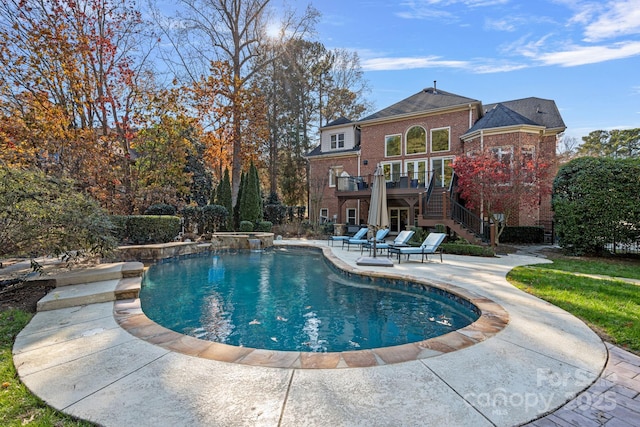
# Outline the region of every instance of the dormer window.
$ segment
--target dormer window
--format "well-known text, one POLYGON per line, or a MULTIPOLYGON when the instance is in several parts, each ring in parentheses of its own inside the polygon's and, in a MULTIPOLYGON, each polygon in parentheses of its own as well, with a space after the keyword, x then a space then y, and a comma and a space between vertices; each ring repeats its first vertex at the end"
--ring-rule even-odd
POLYGON ((344 148, 345 142, 345 134, 343 133, 340 133, 336 134, 332 134, 330 137, 330 145, 331 149, 337 149, 344 148))

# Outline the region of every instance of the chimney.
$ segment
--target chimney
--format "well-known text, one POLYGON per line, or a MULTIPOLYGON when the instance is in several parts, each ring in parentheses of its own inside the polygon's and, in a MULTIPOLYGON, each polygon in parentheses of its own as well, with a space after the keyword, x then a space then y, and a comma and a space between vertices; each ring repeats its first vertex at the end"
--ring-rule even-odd
POLYGON ((436 82, 438 81, 434 80, 433 83, 433 89, 434 87, 433 92, 435 94, 437 94, 436 82))

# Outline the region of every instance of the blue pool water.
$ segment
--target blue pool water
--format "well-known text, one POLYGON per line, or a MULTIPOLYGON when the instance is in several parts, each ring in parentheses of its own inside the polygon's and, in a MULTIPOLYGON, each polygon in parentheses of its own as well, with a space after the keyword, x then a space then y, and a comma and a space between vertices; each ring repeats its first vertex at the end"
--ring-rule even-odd
POLYGON ((150 319, 172 330, 199 338, 233 345, 274 350, 329 352, 367 349, 405 344, 439 336, 472 323, 478 316, 471 306, 443 295, 406 284, 400 285, 381 280, 373 281, 356 277, 349 277, 329 265, 320 252, 301 248, 275 249, 261 252, 224 253, 192 258, 178 259, 151 266, 145 275, 140 296, 143 310, 150 319))

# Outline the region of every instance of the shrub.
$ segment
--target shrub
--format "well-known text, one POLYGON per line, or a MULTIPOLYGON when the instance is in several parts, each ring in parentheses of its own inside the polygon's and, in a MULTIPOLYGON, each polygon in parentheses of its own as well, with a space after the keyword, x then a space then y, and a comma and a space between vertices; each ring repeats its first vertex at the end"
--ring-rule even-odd
POLYGON ((226 223, 229 216, 229 212, 224 206, 218 205, 207 205, 202 208, 203 229, 202 232, 206 233, 215 232, 222 226, 226 223))
POLYGON ((544 243, 544 227, 524 226, 518 227, 506 226, 500 238, 500 243, 544 243))
POLYGON ((256 229, 257 231, 266 232, 270 232, 272 228, 273 224, 272 222, 268 221, 261 221, 256 224, 256 229))
POLYGON ((116 244, 112 231, 113 226, 106 212, 100 208, 97 202, 78 189, 72 180, 47 176, 43 172, 9 168, 1 163, 0 172, 0 256, 11 255, 28 255, 34 257, 45 255, 63 255, 67 257, 75 253, 86 251, 98 255, 108 253, 116 244))
POLYGON ((127 224, 128 216, 124 215, 111 215, 109 218, 113 225, 112 234, 116 240, 116 241, 121 243, 125 241, 127 237, 127 224))
POLYGON ((640 159, 632 158, 628 159, 596 158, 587 157, 574 159, 561 167, 554 181, 552 202, 555 214, 556 228, 560 244, 566 252, 574 255, 597 254, 603 253, 607 244, 616 243, 631 243, 640 238, 640 175, 640 159))
POLYGON ((252 222, 248 221, 241 221, 240 224, 239 230, 242 232, 253 232, 254 230, 254 225, 252 222))
POLYGON ((176 213, 176 207, 166 204, 160 203, 156 204, 150 206, 145 210, 144 215, 163 215, 174 216, 176 213))
POLYGON ((442 243, 441 245, 443 252, 448 254, 476 256, 491 257, 496 256, 492 248, 488 246, 482 246, 469 244, 447 243, 442 243))
POLYGON ((173 241, 180 231, 180 218, 175 216, 132 215, 127 217, 126 224, 126 239, 133 244, 167 243, 173 241))
POLYGON ((194 233, 197 226, 202 224, 202 208, 195 206, 185 206, 181 211, 182 216, 184 221, 185 232, 190 233, 194 233))
POLYGON ((427 230, 426 230, 421 227, 413 227, 414 234, 410 240, 409 240, 408 244, 413 246, 417 246, 421 245, 428 235, 429 234, 427 230))

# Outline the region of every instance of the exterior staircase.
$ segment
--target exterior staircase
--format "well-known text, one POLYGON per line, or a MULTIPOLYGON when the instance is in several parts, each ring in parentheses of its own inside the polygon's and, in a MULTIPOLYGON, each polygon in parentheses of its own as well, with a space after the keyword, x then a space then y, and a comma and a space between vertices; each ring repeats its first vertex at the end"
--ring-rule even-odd
POLYGON ((448 189, 444 187, 434 187, 434 181, 431 182, 427 191, 420 202, 420 213, 417 225, 423 227, 433 227, 440 224, 445 226, 459 236, 474 244, 486 245, 491 244, 491 226, 476 214, 452 199, 451 192, 455 185, 455 174, 451 185, 448 189))
POLYGON ((125 263, 102 264, 93 268, 49 276, 45 279, 34 279, 38 280, 44 280, 55 285, 55 289, 51 291, 37 303, 37 312, 80 306, 90 304, 138 298, 141 285, 142 275, 144 268, 143 264, 139 262, 123 262, 125 263))

